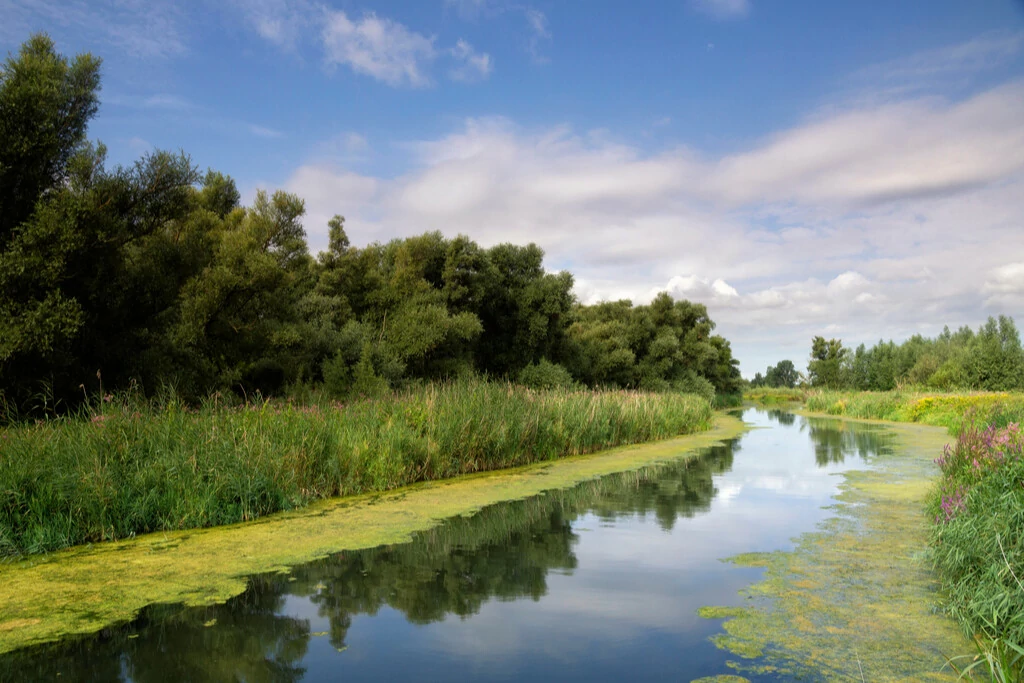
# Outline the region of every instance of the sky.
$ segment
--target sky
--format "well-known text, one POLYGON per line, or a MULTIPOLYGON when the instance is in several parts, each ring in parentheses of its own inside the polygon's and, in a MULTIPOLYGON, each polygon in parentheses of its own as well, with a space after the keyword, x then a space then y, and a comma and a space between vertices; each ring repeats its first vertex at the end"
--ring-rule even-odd
POLYGON ((88 51, 103 58, 102 104, 89 135, 107 145, 111 164, 128 164, 154 149, 185 150, 198 166, 231 174, 248 202, 259 189, 292 191, 306 200, 305 228, 313 252, 326 248, 328 218, 340 213, 355 246, 438 230, 448 236, 467 235, 483 245, 535 242, 546 251, 545 268, 573 272, 577 296, 585 303, 626 298, 644 304, 660 291, 705 304, 748 377, 783 358, 805 367, 813 335, 840 338, 848 346, 978 324, 991 315, 1008 314, 1024 326, 1024 0, 827 1, 693 0, 604 1, 422 0, 399 2, 323 0, 0 0, 0 53, 14 52, 33 31, 46 31, 67 56, 88 51))

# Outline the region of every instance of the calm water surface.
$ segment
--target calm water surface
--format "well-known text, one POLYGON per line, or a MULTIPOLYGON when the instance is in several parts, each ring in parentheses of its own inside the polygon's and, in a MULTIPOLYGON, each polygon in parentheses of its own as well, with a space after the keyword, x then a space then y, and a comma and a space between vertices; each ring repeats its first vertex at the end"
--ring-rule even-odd
POLYGON ((91 637, 0 656, 0 680, 196 681, 475 680, 648 681, 681 680, 731 672, 724 663, 736 657, 717 649, 709 639, 721 630, 721 622, 696 617, 699 606, 741 604, 736 591, 760 579, 762 569, 732 566, 720 560, 739 553, 791 548, 793 538, 825 518, 843 470, 861 467, 886 445, 885 432, 877 427, 798 417, 781 411, 747 409, 742 417, 759 428, 696 459, 588 482, 573 489, 491 507, 470 518, 458 518, 406 544, 341 554, 297 568, 289 575, 253 576, 248 591, 223 605, 206 608, 152 606, 134 622, 91 637))

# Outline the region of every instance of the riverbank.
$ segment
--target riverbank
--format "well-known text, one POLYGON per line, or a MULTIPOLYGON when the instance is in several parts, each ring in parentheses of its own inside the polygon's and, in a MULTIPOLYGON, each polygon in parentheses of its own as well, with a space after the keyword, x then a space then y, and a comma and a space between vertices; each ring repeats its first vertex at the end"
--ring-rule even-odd
POLYGON ((130 540, 79 547, 0 565, 0 652, 98 630, 130 619, 148 604, 178 602, 193 605, 218 603, 242 592, 251 574, 278 571, 334 553, 403 542, 416 532, 432 528, 448 517, 467 515, 495 502, 519 499, 582 482, 609 473, 632 470, 686 456, 740 435, 746 429, 740 420, 721 414, 714 416, 711 430, 679 438, 536 464, 517 469, 422 483, 388 492, 318 502, 300 510, 277 514, 249 523, 209 529, 150 534, 130 540))
POLYGON ((705 399, 686 394, 613 391, 535 391, 518 386, 478 381, 465 381, 426 387, 375 400, 361 400, 346 404, 298 405, 273 401, 228 408, 211 401, 196 410, 172 401, 158 407, 117 400, 101 403, 89 414, 0 430, 0 557, 46 552, 83 543, 116 540, 150 532, 207 527, 253 520, 275 512, 300 508, 314 500, 389 490, 412 483, 512 467, 701 431, 709 428, 713 410, 705 399))
MULTIPOLYGON (((872 469, 845 473, 834 515, 816 531, 800 536, 793 551, 751 554, 730 558, 732 563, 766 568, 764 580, 743 591, 745 607, 702 610, 708 618, 725 618, 725 632, 716 642, 741 658, 735 664, 740 673, 752 670, 743 660, 764 657, 752 671, 813 680, 924 681, 956 680, 956 675, 945 665, 946 659, 971 650, 971 643, 959 632, 954 621, 933 610, 938 597, 935 576, 923 554, 929 539, 929 523, 922 511, 938 471, 932 460, 947 439, 942 429, 916 425, 887 425, 880 427, 892 436, 887 450, 873 457, 872 469)), ((834 425, 835 420, 806 415, 812 429, 814 420, 834 425)))
POLYGON ((934 480, 920 504, 929 523, 928 542, 930 557, 941 581, 943 608, 959 622, 964 633, 975 638, 975 643, 957 653, 953 665, 960 670, 970 667, 989 673, 997 681, 1017 681, 1024 670, 1024 478, 1024 436, 1020 429, 1024 416, 1024 395, 1017 393, 976 392, 949 394, 914 392, 817 392, 807 396, 806 409, 819 413, 900 423, 914 423, 944 426, 955 439, 952 443, 932 444, 932 456, 939 467, 934 480))

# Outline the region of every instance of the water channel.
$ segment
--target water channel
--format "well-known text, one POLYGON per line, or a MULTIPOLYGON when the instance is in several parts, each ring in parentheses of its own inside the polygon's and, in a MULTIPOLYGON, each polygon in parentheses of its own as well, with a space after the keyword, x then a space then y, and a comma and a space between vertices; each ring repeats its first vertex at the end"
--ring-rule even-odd
MULTIPOLYGON (((683 681, 730 672, 726 662, 737 657, 716 647, 711 638, 722 629, 721 621, 697 616, 702 605, 741 605, 740 590, 759 580, 764 570, 722 562, 739 553, 789 549, 795 537, 824 521, 844 470, 869 466, 873 457, 889 446, 885 428, 797 416, 783 411, 749 408, 742 417, 756 428, 701 455, 634 472, 613 475, 521 501, 498 504, 417 535, 410 543, 336 555, 278 574, 251 577, 248 590, 226 603, 208 607, 150 606, 134 621, 91 636, 0 655, 0 680, 194 681, 477 680, 512 681, 683 681)), ((744 673, 752 681, 777 679, 744 673)))

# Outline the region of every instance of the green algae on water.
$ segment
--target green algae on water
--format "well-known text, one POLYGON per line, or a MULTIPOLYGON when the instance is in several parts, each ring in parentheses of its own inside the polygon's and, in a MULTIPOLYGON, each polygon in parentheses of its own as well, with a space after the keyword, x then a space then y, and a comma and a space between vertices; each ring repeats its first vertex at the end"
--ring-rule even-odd
MULTIPOLYGON (((923 555, 927 545, 928 522, 923 513, 924 500, 936 474, 932 460, 948 438, 942 429, 912 425, 888 425, 894 448, 875 456, 870 470, 846 472, 833 517, 799 539, 793 552, 751 553, 729 559, 738 565, 766 567, 764 579, 741 592, 748 604, 724 622, 725 633, 715 637, 715 643, 748 661, 729 663, 741 672, 771 671, 780 676, 862 681, 925 681, 956 680, 956 675, 945 666, 946 659, 972 649, 952 620, 938 612, 937 580, 923 555)), ((715 608, 703 616, 718 618, 715 608)))
POLYGON ((407 542, 414 533, 429 530, 448 518, 473 513, 493 503, 530 497, 616 472, 630 471, 690 455, 740 435, 746 427, 736 418, 719 414, 711 431, 651 444, 627 447, 520 468, 423 483, 389 492, 324 501, 296 511, 264 517, 248 523, 209 529, 155 533, 129 540, 75 548, 0 565, 0 653, 77 634, 87 634, 132 619, 145 606, 158 603, 181 603, 191 606, 221 603, 245 590, 248 575, 287 571, 291 567, 339 552, 407 542))

